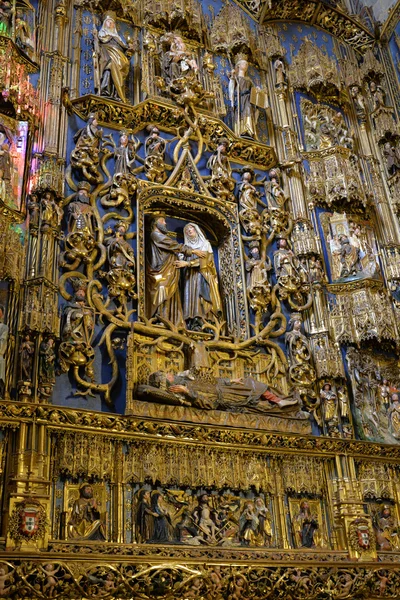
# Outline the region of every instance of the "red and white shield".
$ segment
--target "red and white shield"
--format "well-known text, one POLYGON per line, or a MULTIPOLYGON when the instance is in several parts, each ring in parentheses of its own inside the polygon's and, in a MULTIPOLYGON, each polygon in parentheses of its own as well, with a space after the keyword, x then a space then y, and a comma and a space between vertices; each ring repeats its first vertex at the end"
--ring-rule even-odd
POLYGON ((359 546, 364 549, 369 549, 370 545, 370 541, 369 530, 367 526, 360 526, 357 530, 358 536, 359 546))
POLYGON ((37 530, 39 526, 39 517, 38 510, 33 506, 27 506, 22 508, 20 512, 20 532, 26 536, 32 536, 37 530))

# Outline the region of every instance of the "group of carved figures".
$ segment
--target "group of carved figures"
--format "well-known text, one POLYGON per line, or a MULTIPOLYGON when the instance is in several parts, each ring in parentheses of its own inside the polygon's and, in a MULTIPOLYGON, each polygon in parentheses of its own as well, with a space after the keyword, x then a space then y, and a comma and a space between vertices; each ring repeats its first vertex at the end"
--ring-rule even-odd
MULTIPOLYGON (((171 489, 161 491, 157 490, 141 489, 137 494, 135 506, 135 543, 152 543, 156 544, 175 543, 192 545, 223 546, 229 545, 244 546, 274 547, 274 527, 269 499, 260 494, 251 499, 232 494, 218 495, 201 493, 197 496, 187 496, 183 491, 171 489)), ((69 540, 76 541, 84 540, 99 541, 106 539, 106 530, 105 507, 101 507, 90 484, 83 484, 79 491, 79 496, 73 503, 67 518, 67 536, 69 540)), ((322 537, 317 534, 319 529, 318 516, 312 512, 309 501, 302 499, 291 519, 291 527, 293 534, 292 544, 298 548, 322 547, 322 537)))

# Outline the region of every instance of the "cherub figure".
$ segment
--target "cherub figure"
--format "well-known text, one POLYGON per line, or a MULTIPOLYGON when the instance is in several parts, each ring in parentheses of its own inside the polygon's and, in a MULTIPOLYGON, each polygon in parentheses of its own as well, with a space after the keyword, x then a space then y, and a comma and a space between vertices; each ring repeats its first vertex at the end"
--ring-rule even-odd
POLYGON ((57 578, 55 577, 56 573, 61 569, 59 565, 56 569, 54 564, 48 562, 42 569, 46 576, 46 582, 43 588, 43 592, 46 596, 46 598, 53 598, 55 594, 55 590, 58 582, 57 578))

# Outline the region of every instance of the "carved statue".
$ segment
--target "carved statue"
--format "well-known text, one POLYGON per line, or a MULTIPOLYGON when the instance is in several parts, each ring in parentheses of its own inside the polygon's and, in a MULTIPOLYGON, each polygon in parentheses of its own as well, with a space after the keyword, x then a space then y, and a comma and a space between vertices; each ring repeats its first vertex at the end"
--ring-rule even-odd
POLYGON ((274 63, 275 77, 275 83, 277 87, 284 86, 286 83, 286 73, 285 66, 283 62, 280 58, 277 58, 274 63))
POLYGON ((388 381, 385 377, 380 385, 378 385, 377 391, 378 393, 377 397, 378 411, 382 406, 386 412, 388 411, 390 404, 390 391, 391 389, 388 381))
POLYGON ((155 126, 152 125, 147 128, 149 135, 145 141, 145 153, 146 157, 144 163, 146 175, 149 180, 159 183, 163 183, 165 178, 165 168, 164 159, 166 147, 166 142, 160 135, 159 129, 155 126))
POLYGON ((207 167, 211 172, 211 177, 208 185, 211 191, 215 193, 215 195, 222 199, 233 201, 234 197, 232 193, 236 184, 232 176, 232 172, 227 154, 229 142, 226 138, 219 138, 217 148, 208 160, 207 167))
POLYGON ((12 21, 13 7, 12 3, 7 0, 1 0, 0 5, 0 35, 10 35, 11 31, 12 21))
POLYGON ((247 210, 257 210, 258 204, 264 205, 261 201, 260 194, 255 187, 252 182, 254 178, 254 174, 253 169, 247 168, 242 170, 242 180, 238 187, 239 196, 239 204, 242 209, 247 210))
POLYGON ((257 134, 256 129, 258 117, 258 112, 256 108, 252 103, 252 91, 255 87, 251 79, 247 74, 249 64, 246 58, 240 56, 235 65, 235 69, 231 71, 230 75, 229 90, 229 96, 230 102, 233 112, 234 130, 236 135, 253 138, 257 138, 257 134))
POLYGON ((309 504, 306 500, 300 501, 300 511, 293 517, 292 524, 296 545, 299 548, 312 548, 316 546, 314 538, 315 531, 319 528, 317 516, 312 514, 309 504))
POLYGON ((59 349, 60 364, 63 371, 67 372, 73 365, 77 375, 79 367, 84 367, 85 375, 92 381, 94 381, 94 373, 93 369, 94 351, 91 344, 94 332, 94 310, 86 305, 86 282, 78 278, 72 281, 75 291, 74 299, 66 305, 64 309, 64 323, 61 336, 61 343, 59 349))
POLYGON ((173 537, 173 530, 171 521, 171 517, 163 505, 163 499, 161 493, 157 491, 153 491, 151 495, 151 510, 153 514, 153 525, 152 536, 149 541, 152 543, 163 543, 172 541, 173 537))
POLYGON ((8 325, 4 324, 5 309, 3 305, 0 305, 0 398, 4 398, 4 392, 6 377, 6 367, 5 354, 7 350, 8 342, 8 325))
POLYGON ((94 183, 98 182, 100 177, 98 170, 99 160, 100 145, 103 134, 103 130, 97 127, 97 116, 93 113, 89 115, 87 124, 74 135, 75 148, 71 151, 70 162, 72 167, 81 170, 86 179, 94 183))
POLYGON ((45 382, 55 382, 55 360, 54 339, 50 337, 46 340, 43 340, 40 345, 39 352, 39 377, 42 383, 45 382))
POLYGON ((154 523, 154 517, 157 517, 157 513, 154 512, 151 507, 151 491, 144 489, 139 491, 137 511, 136 514, 136 541, 139 543, 149 542, 153 537, 154 523))
POLYGON ((383 151, 383 155, 386 160, 386 165, 388 173, 391 176, 400 170, 400 150, 394 145, 389 141, 384 144, 383 151))
POLYGON ((178 242, 168 235, 165 218, 161 216, 154 219, 151 226, 150 240, 148 251, 146 267, 147 311, 148 319, 157 315, 177 325, 183 325, 183 317, 179 286, 179 277, 180 273, 177 263, 177 255, 180 253, 187 257, 194 255, 202 259, 206 258, 208 252, 198 249, 194 249, 178 242))
POLYGON ((115 162, 114 177, 121 174, 124 175, 130 174, 136 159, 136 153, 134 143, 129 137, 128 133, 123 129, 120 133, 119 143, 118 147, 114 150, 115 162))
POLYGON ((168 86, 174 86, 174 81, 187 76, 198 73, 198 66, 196 61, 190 52, 187 51, 186 45, 181 36, 174 33, 166 33, 160 40, 163 44, 167 46, 168 50, 164 51, 163 56, 162 70, 163 76, 168 86))
POLYGON ((20 356, 20 379, 23 381, 31 381, 32 375, 33 358, 34 352, 35 347, 33 342, 29 333, 26 333, 22 342, 21 343, 19 352, 20 356))
POLYGON ((60 225, 62 220, 63 214, 63 210, 57 203, 54 198, 54 195, 50 192, 45 192, 45 193, 41 201, 41 213, 42 225, 49 226, 57 229, 60 225))
POLYGON ((249 546, 255 544, 256 536, 259 525, 259 521, 256 513, 254 503, 251 501, 247 501, 245 504, 242 512, 239 519, 239 535, 241 542, 242 546, 249 546))
POLYGON ((311 283, 321 283, 326 281, 326 276, 322 264, 321 260, 314 255, 312 255, 309 260, 308 268, 309 276, 311 283))
POLYGON ((30 227, 34 227, 35 228, 39 226, 40 212, 40 206, 38 196, 36 193, 31 193, 28 198, 27 206, 29 213, 29 223, 30 227))
POLYGON ((353 244, 351 242, 348 236, 344 234, 339 235, 340 253, 340 262, 341 266, 340 273, 340 278, 350 277, 357 274, 358 272, 363 270, 360 258, 360 250, 353 244))
POLYGON ((32 38, 32 33, 28 23, 24 19, 17 15, 15 23, 15 42, 23 51, 27 53, 34 52, 35 48, 34 42, 32 38))
POLYGON ((70 254, 73 258, 78 257, 87 259, 95 245, 94 233, 95 229, 94 210, 90 203, 90 195, 91 187, 89 183, 85 181, 78 182, 78 190, 75 196, 68 206, 68 234, 66 240, 66 245, 70 254))
POLYGON ((204 539, 209 542, 215 541, 216 534, 217 530, 218 518, 215 510, 211 508, 208 494, 203 494, 199 497, 197 506, 193 512, 193 523, 197 526, 199 535, 204 539))
POLYGON ((391 399, 392 403, 390 407, 388 412, 389 416, 389 430, 393 437, 400 440, 400 403, 399 394, 393 392, 391 399))
POLYGON ((299 418, 308 418, 308 414, 299 411, 300 397, 296 391, 290 396, 282 398, 276 395, 273 389, 266 384, 257 381, 250 377, 234 380, 220 378, 208 379, 197 378, 189 370, 177 375, 158 371, 150 375, 149 385, 139 385, 138 393, 147 400, 159 403, 187 406, 208 410, 225 410, 233 412, 239 412, 268 413, 278 408, 295 407, 299 418))
POLYGON ((184 285, 183 294, 183 307, 184 319, 189 330, 201 330, 206 321, 220 320, 222 316, 222 304, 218 286, 218 278, 211 245, 200 228, 195 223, 189 223, 184 228, 184 243, 186 247, 202 251, 206 253, 205 259, 194 255, 187 255, 184 261, 184 256, 174 264, 178 268, 183 268, 184 285))
POLYGON ((361 91, 359 87, 360 86, 353 86, 351 89, 351 95, 353 99, 354 104, 357 116, 362 120, 364 120, 365 119, 366 111, 364 99, 361 91))
POLYGON ((280 181, 279 173, 276 169, 272 169, 269 173, 269 180, 264 185, 266 194, 269 202, 268 202, 271 209, 278 208, 282 209, 285 205, 287 198, 281 186, 280 181))
POLYGON ((329 426, 329 425, 337 423, 338 419, 338 401, 336 393, 332 389, 332 385, 329 383, 325 383, 320 391, 320 395, 321 401, 323 407, 325 423, 329 426))
POLYGON ((374 521, 374 525, 377 543, 381 551, 400 550, 400 540, 399 536, 400 532, 400 528, 396 518, 391 513, 392 507, 387 504, 382 506, 380 510, 376 515, 374 521))
POLYGON ((84 484, 79 491, 79 498, 74 502, 68 523, 68 538, 76 540, 101 541, 105 541, 105 525, 102 521, 101 516, 97 502, 94 497, 92 485, 84 484))
POLYGON ((129 73, 130 63, 128 56, 133 53, 133 48, 131 44, 127 45, 126 43, 118 33, 116 27, 116 16, 114 11, 108 11, 105 16, 102 26, 99 32, 94 28, 95 49, 98 59, 100 86, 99 84, 100 95, 126 102, 125 83, 129 73))
POLYGON ((111 235, 105 238, 105 245, 107 249, 107 255, 109 266, 109 270, 106 275, 108 283, 108 289, 111 296, 118 297, 124 304, 126 293, 132 298, 136 298, 135 258, 134 251, 126 238, 128 228, 128 224, 124 221, 120 221, 115 225, 114 232, 110 231, 111 235))
POLYGON ((290 329, 285 335, 285 341, 288 351, 289 365, 289 376, 292 383, 298 385, 309 386, 316 380, 316 374, 314 369, 311 365, 311 350, 309 342, 305 335, 301 331, 302 322, 299 314, 293 313, 292 317, 289 322, 290 329))
POLYGON ((386 94, 383 88, 379 85, 378 85, 373 81, 371 81, 369 85, 369 89, 373 100, 374 106, 374 110, 375 110, 381 107, 385 106, 385 102, 386 94))
POLYGON ((3 142, 0 146, 0 197, 2 200, 6 200, 8 195, 12 195, 11 182, 11 164, 10 147, 7 142, 3 142))
POLYGON ((252 288, 258 285, 264 285, 268 283, 267 274, 272 268, 270 260, 268 256, 266 261, 262 261, 260 254, 260 245, 259 241, 253 241, 249 243, 249 248, 250 252, 245 262, 245 268, 247 272, 247 289, 252 288))

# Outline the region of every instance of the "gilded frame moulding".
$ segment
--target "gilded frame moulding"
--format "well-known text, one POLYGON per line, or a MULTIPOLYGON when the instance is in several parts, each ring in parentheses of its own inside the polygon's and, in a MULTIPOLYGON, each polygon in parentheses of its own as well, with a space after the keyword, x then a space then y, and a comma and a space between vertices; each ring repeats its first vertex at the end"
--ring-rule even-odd
MULTIPOLYGON (((134 106, 121 103, 91 94, 71 100, 72 110, 82 119, 86 121, 91 113, 97 114, 99 124, 118 130, 128 129, 133 133, 143 129, 150 124, 155 124, 163 131, 176 133, 178 127, 188 127, 183 115, 183 110, 176 106, 167 102, 149 98, 134 106)), ((218 139, 224 137, 228 139, 230 143, 227 154, 230 160, 242 164, 250 165, 264 170, 268 170, 277 164, 277 158, 273 147, 257 142, 236 137, 228 127, 220 120, 204 111, 197 109, 200 115, 199 120, 199 125, 201 133, 210 150, 215 151, 218 139)))
POLYGON ((37 559, 14 553, 12 561, 5 556, 0 565, 2 569, 2 594, 10 592, 15 597, 49 598, 60 590, 63 598, 94 597, 100 583, 104 586, 105 596, 122 600, 138 597, 145 599, 156 597, 165 600, 206 597, 211 599, 226 598, 248 600, 256 597, 262 600, 270 600, 280 597, 306 598, 313 600, 322 597, 364 599, 374 597, 395 598, 400 585, 400 569, 396 569, 393 564, 364 563, 360 566, 350 563, 343 567, 334 562, 305 562, 300 551, 297 566, 286 562, 282 564, 261 561, 255 566, 249 562, 233 566, 222 563, 205 565, 203 561, 186 560, 184 565, 172 560, 148 560, 144 564, 141 558, 131 558, 129 562, 107 557, 107 563, 100 559, 86 563, 81 561, 54 560, 54 554, 37 559), (388 573, 383 583, 382 572, 388 573), (33 587, 33 581, 39 582, 33 587))
POLYGON ((256 448, 262 452, 287 454, 300 453, 318 456, 333 456, 337 454, 345 454, 361 458, 376 458, 388 462, 400 460, 400 446, 367 442, 357 440, 272 433, 265 431, 247 431, 231 427, 201 426, 197 424, 182 424, 177 426, 155 420, 83 410, 8 401, 1 401, 0 406, 0 428, 17 429, 22 422, 30 422, 33 418, 53 431, 71 430, 103 434, 124 440, 161 440, 165 437, 168 442, 206 444, 227 447, 237 447, 239 443, 245 448, 256 448))

